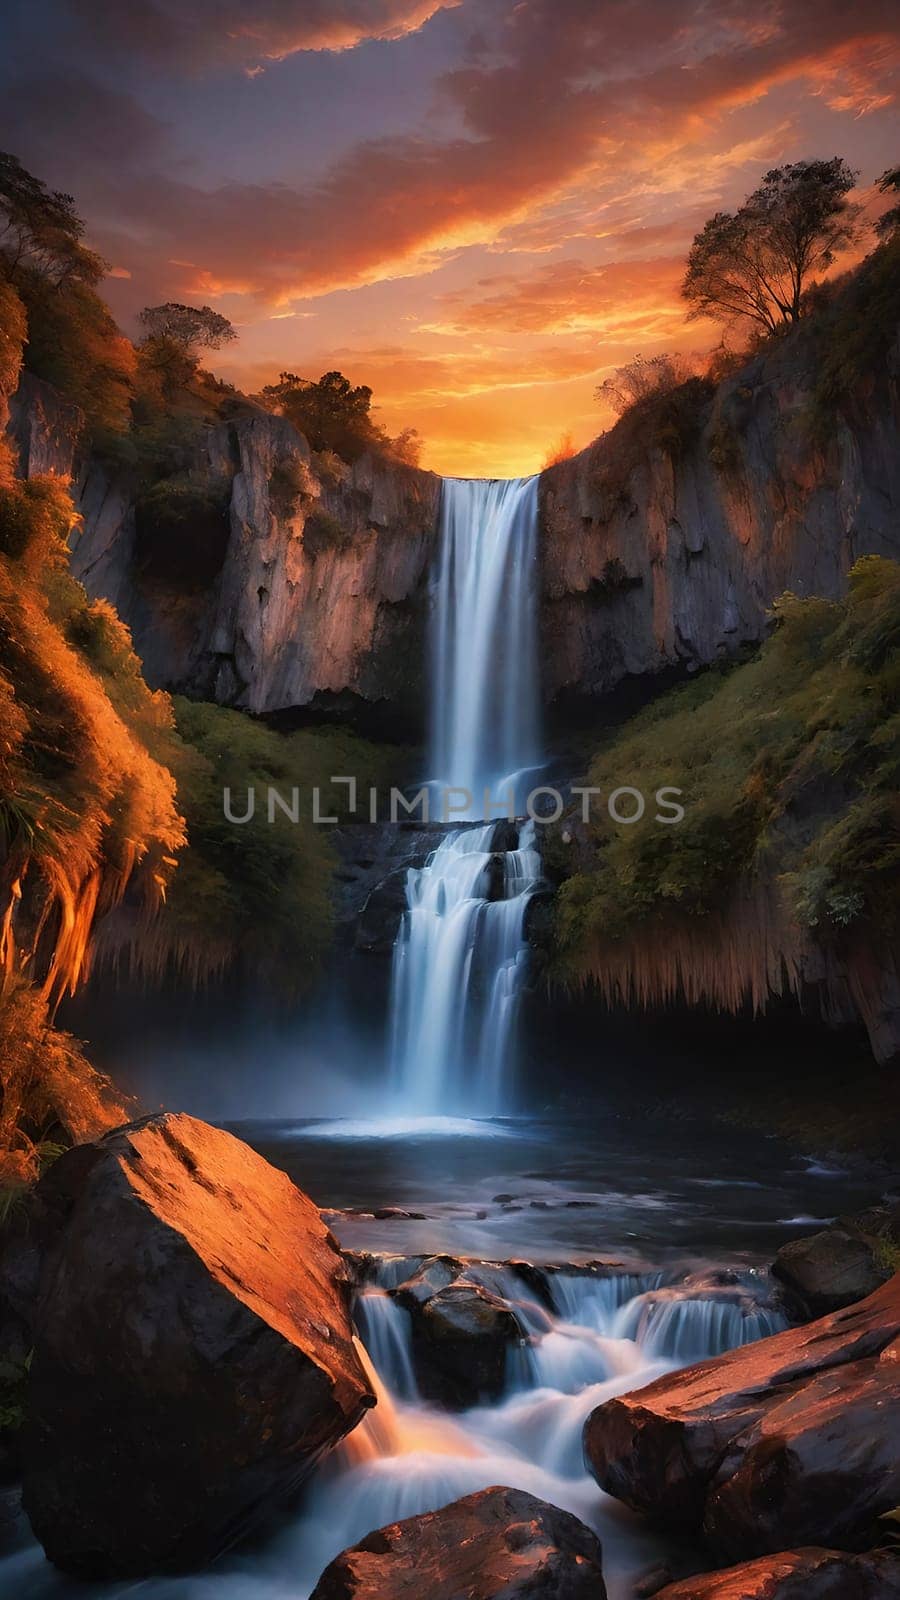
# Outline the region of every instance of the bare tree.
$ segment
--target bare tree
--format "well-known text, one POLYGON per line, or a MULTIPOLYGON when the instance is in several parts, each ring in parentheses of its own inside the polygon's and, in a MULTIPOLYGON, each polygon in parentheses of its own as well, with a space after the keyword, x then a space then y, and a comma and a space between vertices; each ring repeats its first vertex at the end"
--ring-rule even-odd
POLYGON ((594 398, 609 405, 619 417, 634 407, 642 405, 656 396, 669 393, 695 376, 694 365, 689 358, 678 354, 661 353, 649 358, 639 355, 617 369, 596 388, 594 398))

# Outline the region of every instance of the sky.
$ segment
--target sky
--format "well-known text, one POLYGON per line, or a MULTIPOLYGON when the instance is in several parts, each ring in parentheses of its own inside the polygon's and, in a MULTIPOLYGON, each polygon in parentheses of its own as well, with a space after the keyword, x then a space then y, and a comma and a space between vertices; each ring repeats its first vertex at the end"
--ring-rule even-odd
POLYGON ((93 244, 112 265, 102 290, 126 332, 137 335, 136 310, 171 299, 212 306, 233 320, 240 339, 209 362, 219 374, 252 391, 287 369, 313 379, 334 366, 374 390, 378 419, 393 433, 414 425, 423 437, 423 464, 453 476, 505 476, 535 471, 566 434, 580 448, 611 422, 594 389, 631 356, 671 350, 709 351, 721 337, 714 323, 688 323, 679 290, 687 248, 708 215, 736 206, 772 164, 839 153, 858 171, 863 197, 874 204, 876 178, 900 158, 900 8, 891 0, 378 0, 1 0, 5 45, 0 66, 0 142, 45 181, 74 195, 93 244))

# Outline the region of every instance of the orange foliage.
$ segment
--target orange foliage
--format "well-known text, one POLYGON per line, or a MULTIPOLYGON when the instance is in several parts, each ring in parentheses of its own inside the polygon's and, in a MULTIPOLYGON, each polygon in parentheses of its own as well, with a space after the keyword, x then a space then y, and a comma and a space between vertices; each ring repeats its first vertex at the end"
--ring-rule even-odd
POLYGON ((542 470, 546 470, 551 467, 571 458, 577 453, 571 433, 566 432, 560 438, 556 445, 551 448, 544 460, 542 470))
POLYGON ((123 1116, 123 1104, 85 1061, 76 1045, 51 1027, 54 1007, 87 973, 98 923, 127 897, 139 915, 153 917, 186 835, 176 804, 175 781, 164 762, 174 738, 169 697, 151 693, 143 682, 128 634, 108 606, 92 604, 65 571, 65 539, 75 514, 65 485, 52 477, 17 483, 7 475, 0 479, 0 1090, 0 1147, 27 1154, 47 1123, 60 1125, 71 1139, 89 1137, 123 1116))

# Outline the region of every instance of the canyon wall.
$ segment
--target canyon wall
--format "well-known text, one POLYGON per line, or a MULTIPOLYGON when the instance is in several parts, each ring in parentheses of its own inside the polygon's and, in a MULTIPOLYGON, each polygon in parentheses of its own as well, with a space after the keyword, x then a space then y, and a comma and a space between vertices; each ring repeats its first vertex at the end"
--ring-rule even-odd
POLYGON ((438 476, 398 462, 366 455, 350 467, 333 456, 316 457, 288 420, 247 404, 233 419, 208 425, 190 460, 187 477, 222 497, 222 557, 212 578, 202 583, 143 559, 139 536, 141 492, 133 474, 92 458, 80 464, 75 456, 76 414, 47 386, 25 375, 12 404, 11 427, 24 476, 48 471, 71 476, 82 524, 72 543, 72 569, 91 595, 107 598, 129 625, 149 683, 259 713, 307 706, 328 713, 380 707, 388 727, 422 726, 427 588, 441 488, 438 476))
MULTIPOLYGON (((640 407, 581 453, 541 474, 541 658, 545 698, 602 695, 624 680, 675 668, 691 670, 763 637, 771 600, 785 590, 836 597, 856 557, 870 552, 900 557, 900 342, 889 352, 888 383, 852 399, 823 431, 810 420, 817 368, 795 339, 772 346, 712 391, 700 384, 681 397, 677 418, 640 407)), ((83 528, 73 548, 73 569, 91 594, 107 597, 129 624, 150 683, 262 713, 306 706, 328 712, 381 710, 390 725, 421 733, 428 585, 441 483, 433 473, 366 456, 352 466, 315 456, 288 421, 247 405, 233 420, 209 425, 189 469, 194 480, 222 486, 225 523, 221 563, 210 581, 186 584, 143 566, 135 544, 135 483, 93 459, 75 470, 83 528)), ((13 425, 25 473, 74 470, 72 408, 27 377, 13 403, 13 425)))
POLYGON ((678 415, 651 407, 636 411, 578 455, 545 471, 541 482, 543 572, 542 659, 547 701, 566 691, 594 696, 606 692, 627 676, 654 673, 666 667, 695 668, 763 637, 771 600, 785 591, 835 598, 855 560, 864 553, 900 557, 900 339, 889 352, 888 379, 878 396, 861 394, 829 420, 825 434, 814 412, 815 365, 804 365, 796 340, 771 347, 721 385, 713 397, 700 383, 685 391, 678 415))

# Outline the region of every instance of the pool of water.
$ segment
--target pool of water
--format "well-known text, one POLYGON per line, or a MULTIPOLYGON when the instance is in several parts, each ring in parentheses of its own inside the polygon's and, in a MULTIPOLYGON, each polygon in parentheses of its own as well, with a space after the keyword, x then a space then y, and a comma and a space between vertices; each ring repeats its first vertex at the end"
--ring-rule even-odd
POLYGON ((437 1250, 498 1260, 522 1255, 541 1262, 608 1257, 625 1261, 719 1263, 724 1259, 752 1263, 768 1260, 785 1240, 809 1232, 836 1216, 878 1202, 885 1177, 799 1153, 778 1139, 694 1121, 675 1124, 611 1111, 591 1115, 462 1122, 458 1119, 242 1122, 232 1130, 282 1168, 324 1208, 333 1209, 332 1226, 345 1248, 408 1253, 437 1250), (373 1213, 387 1208, 425 1214, 411 1219, 374 1217, 373 1213))

